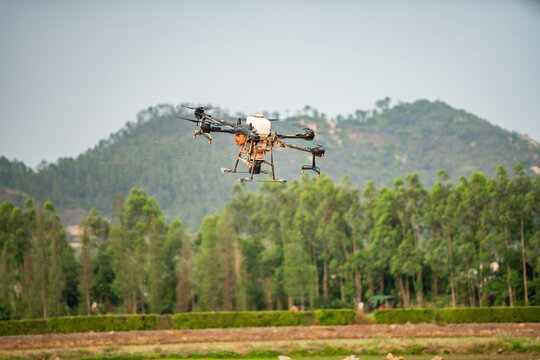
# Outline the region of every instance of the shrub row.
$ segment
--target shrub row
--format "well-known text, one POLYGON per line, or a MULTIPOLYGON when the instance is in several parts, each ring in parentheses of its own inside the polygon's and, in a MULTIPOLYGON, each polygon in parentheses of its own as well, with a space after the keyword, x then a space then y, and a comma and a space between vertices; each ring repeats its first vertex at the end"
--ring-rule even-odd
POLYGON ((62 317, 46 319, 18 320, 0 321, 0 336, 59 333, 124 331, 141 330, 172 329, 228 328, 235 327, 295 326, 314 325, 344 325, 354 323, 356 313, 352 310, 318 310, 316 311, 295 312, 285 311, 232 312, 198 313, 182 313, 174 315, 119 315, 62 317))
POLYGON ((521 306, 517 307, 500 307, 478 308, 465 308, 443 309, 438 312, 437 321, 443 323, 507 323, 536 322, 540 322, 540 306, 532 306, 530 307, 521 306))
POLYGON ((531 322, 540 322, 540 306, 534 306, 528 307, 521 306, 517 307, 497 307, 475 308, 449 308, 437 310, 425 309, 399 309, 379 310, 375 312, 374 316, 377 323, 387 324, 402 323, 430 323, 434 322, 441 323, 499 323, 508 322, 512 323, 531 322))
POLYGON ((216 312, 182 313, 173 315, 172 320, 175 326, 180 329, 221 328, 257 327, 280 326, 332 325, 345 325, 354 323, 356 314, 354 310, 349 310, 327 310, 305 311, 292 312, 288 311, 256 311, 234 312, 216 312))
POLYGON ((104 316, 77 316, 61 317, 45 319, 17 320, 0 321, 0 336, 38 334, 88 332, 92 331, 96 332, 119 331, 142 330, 155 330, 158 316, 156 315, 108 315, 104 316))

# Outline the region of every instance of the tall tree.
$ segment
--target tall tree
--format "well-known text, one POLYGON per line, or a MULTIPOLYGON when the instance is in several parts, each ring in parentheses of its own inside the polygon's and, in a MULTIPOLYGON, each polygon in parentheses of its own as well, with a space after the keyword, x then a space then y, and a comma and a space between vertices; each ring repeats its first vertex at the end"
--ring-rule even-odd
POLYGON ((488 187, 491 199, 490 206, 491 227, 498 230, 493 232, 492 237, 496 247, 495 252, 501 254, 503 263, 506 265, 506 281, 509 305, 514 307, 515 301, 515 297, 512 282, 513 275, 511 266, 513 255, 513 246, 511 245, 509 229, 512 223, 512 217, 511 198, 513 191, 513 182, 510 180, 504 167, 498 166, 495 178, 488 181, 488 187))
POLYGON ((513 196, 514 213, 516 214, 519 219, 519 224, 521 244, 522 263, 523 275, 524 299, 526 305, 529 302, 528 295, 527 274, 526 267, 527 262, 526 261, 525 228, 526 223, 528 219, 527 217, 530 209, 530 204, 526 202, 527 196, 530 191, 532 186, 530 177, 524 170, 521 164, 517 163, 514 168, 514 184, 515 184, 513 196))
POLYGON ((109 233, 109 225, 108 221, 100 216, 99 212, 95 208, 91 208, 90 215, 81 222, 80 227, 82 229, 81 240, 81 246, 79 260, 79 277, 80 291, 84 300, 87 316, 91 313, 91 295, 94 271, 94 260, 97 249, 102 243, 108 239, 109 233))
POLYGON ((222 310, 224 289, 224 285, 223 260, 219 244, 220 240, 219 233, 220 217, 217 215, 205 217, 201 226, 200 237, 200 252, 197 258, 196 273, 197 284, 198 304, 199 310, 204 311, 215 311, 222 310))

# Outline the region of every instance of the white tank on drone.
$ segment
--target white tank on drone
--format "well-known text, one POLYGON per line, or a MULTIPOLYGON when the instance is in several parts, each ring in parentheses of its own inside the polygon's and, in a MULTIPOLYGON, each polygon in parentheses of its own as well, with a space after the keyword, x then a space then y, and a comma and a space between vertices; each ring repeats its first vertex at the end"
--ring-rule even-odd
POLYGON ((271 126, 270 122, 268 119, 264 118, 264 115, 260 114, 255 114, 252 116, 248 116, 246 120, 247 125, 248 124, 252 124, 252 125, 258 135, 269 135, 271 126))

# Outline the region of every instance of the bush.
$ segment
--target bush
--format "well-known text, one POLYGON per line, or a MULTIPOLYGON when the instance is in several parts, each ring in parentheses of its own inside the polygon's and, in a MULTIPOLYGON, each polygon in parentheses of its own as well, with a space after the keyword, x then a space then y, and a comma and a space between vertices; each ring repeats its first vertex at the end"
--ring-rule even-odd
POLYGON ((317 321, 320 325, 346 325, 351 324, 355 322, 356 314, 355 310, 347 309, 343 309, 339 310, 315 310, 315 317, 317 321))
POLYGON ((296 312, 286 311, 219 312, 180 313, 173 316, 172 320, 175 326, 180 329, 223 328, 257 327, 280 326, 294 326, 317 325, 344 325, 354 323, 356 313, 352 310, 318 310, 316 311, 300 311, 296 312))
POLYGON ((24 320, 18 320, 4 321, 0 322, 0 336, 15 335, 43 334, 50 333, 64 333, 87 332, 127 331, 138 330, 156 330, 157 315, 121 315, 117 316, 111 315, 105 316, 76 316, 52 318, 48 319, 24 320))
POLYGON ((374 317, 376 322, 386 324, 404 323, 408 322, 413 323, 430 323, 436 321, 442 323, 501 323, 540 322, 540 306, 534 306, 528 307, 520 306, 518 307, 497 307, 475 308, 448 308, 439 310, 419 309, 399 309, 381 310, 375 311, 374 317))
POLYGON ((183 313, 172 315, 116 315, 94 316, 76 316, 29 320, 12 320, 0 321, 0 336, 57 333, 125 331, 167 329, 233 328, 248 327, 289 326, 320 325, 345 325, 354 323, 356 313, 352 310, 319 310, 301 312, 279 311, 235 312, 219 312, 183 313))
POLYGON ((433 322, 434 318, 434 311, 430 309, 390 309, 386 310, 375 310, 374 316, 376 323, 387 324, 395 324, 397 323, 401 324, 409 322, 414 324, 421 323, 429 323, 433 322))
POLYGON ((105 316, 83 316, 61 317, 48 319, 49 332, 54 333, 63 333, 86 332, 94 331, 95 332, 120 331, 147 330, 156 330, 157 315, 107 315, 105 316))
POLYGON ((45 334, 49 332, 46 320, 39 319, 31 320, 14 320, 0 321, 0 336, 24 335, 41 334, 45 334))
POLYGON ((261 311, 257 312, 215 312, 181 313, 173 315, 172 321, 177 328, 182 329, 219 328, 261 327, 274 326, 297 326, 306 325, 306 318, 310 319, 310 316, 304 316, 304 312, 274 311, 261 311))
POLYGON ((540 322, 540 306, 532 306, 530 307, 521 306, 517 307, 500 307, 478 308, 449 308, 439 310, 437 314, 437 321, 444 323, 509 323, 532 322, 540 322))

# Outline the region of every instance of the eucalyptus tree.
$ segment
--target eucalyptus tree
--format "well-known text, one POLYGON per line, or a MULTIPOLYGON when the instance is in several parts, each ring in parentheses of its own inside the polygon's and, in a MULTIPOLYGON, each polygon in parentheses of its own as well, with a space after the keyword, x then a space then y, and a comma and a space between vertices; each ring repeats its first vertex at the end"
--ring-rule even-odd
POLYGON ((22 305, 24 309, 23 317, 48 317, 65 315, 78 306, 77 279, 76 263, 73 249, 68 245, 67 236, 52 202, 46 202, 42 211, 36 211, 30 198, 26 203, 26 208, 22 215, 23 219, 18 225, 22 226, 16 232, 22 231, 25 235, 24 245, 23 264, 22 274, 19 274, 22 305))
MULTIPOLYGON (((365 265, 370 267, 374 277, 375 283, 375 291, 379 291, 381 294, 385 294, 385 275, 389 269, 399 287, 399 293, 405 307, 410 305, 410 295, 408 278, 405 274, 398 258, 396 251, 399 247, 402 234, 401 231, 399 209, 397 201, 397 196, 393 191, 383 185, 379 190, 379 194, 373 210, 373 217, 375 221, 374 227, 371 233, 369 245, 367 246, 366 257, 370 262, 365 265)), ((401 186, 402 183, 395 186, 401 186)))
POLYGON ((513 281, 512 260, 514 257, 514 251, 511 242, 509 229, 513 222, 512 216, 511 197, 514 190, 514 185, 512 181, 508 176, 506 169, 499 165, 494 179, 489 179, 487 184, 491 201, 489 207, 490 222, 489 227, 493 229, 490 237, 493 241, 493 252, 496 253, 506 268, 506 282, 509 304, 510 306, 514 306, 515 300, 513 281))
POLYGON ((296 195, 298 199, 299 210, 302 214, 302 220, 304 231, 302 235, 304 240, 313 270, 312 272, 313 278, 312 282, 313 286, 312 296, 310 298, 310 307, 314 307, 315 300, 320 298, 319 263, 319 253, 321 252, 321 248, 319 245, 317 234, 316 235, 318 220, 316 214, 317 209, 320 201, 320 197, 318 193, 315 189, 315 182, 316 180, 305 175, 301 179, 301 186, 299 186, 296 195))
POLYGON ((186 312, 191 309, 193 297, 192 289, 193 285, 192 273, 191 246, 190 238, 186 235, 183 224, 180 220, 174 219, 169 225, 164 240, 164 272, 163 276, 164 302, 163 311, 168 313, 175 312, 186 312))
POLYGON ((414 240, 413 245, 414 243, 413 253, 414 261, 417 266, 415 277, 414 285, 417 303, 422 306, 424 293, 423 288, 422 268, 425 255, 425 250, 421 241, 423 229, 425 208, 427 200, 427 193, 420 181, 418 174, 408 174, 406 177, 406 185, 405 194, 407 203, 406 204, 406 213, 408 217, 407 221, 414 240))
POLYGON ((399 276, 398 283, 405 282, 403 286, 400 285, 404 292, 407 305, 409 305, 409 278, 413 279, 415 293, 417 302, 420 306, 423 301, 423 281, 422 276, 423 260, 424 256, 421 242, 422 232, 423 213, 427 194, 420 182, 417 174, 408 174, 406 177, 406 185, 401 179, 397 179, 394 183, 394 189, 396 201, 395 206, 396 215, 399 219, 399 223, 394 228, 398 237, 396 241, 397 251, 394 255, 392 261, 392 271, 399 276))
POLYGON ((283 270, 284 274, 284 288, 289 296, 289 298, 298 300, 301 310, 304 311, 305 307, 306 294, 312 293, 315 278, 314 275, 315 270, 310 260, 309 253, 302 235, 306 228, 309 224, 305 220, 302 212, 296 212, 293 217, 290 229, 285 236, 283 248, 284 256, 283 270))
POLYGON ((20 293, 22 289, 21 281, 24 275, 24 261, 27 256, 28 250, 30 246, 28 234, 29 230, 22 212, 20 208, 16 207, 10 202, 6 202, 0 205, 0 275, 0 311, 0 320, 8 320, 15 316, 21 314, 16 314, 16 309, 20 299, 20 293))
POLYGON ((362 193, 362 205, 363 215, 360 225, 362 230, 363 240, 363 250, 360 254, 356 256, 359 261, 365 260, 363 262, 365 266, 366 273, 368 280, 369 296, 375 295, 375 281, 376 271, 374 267, 370 266, 368 259, 369 259, 370 246, 376 222, 375 213, 375 209, 378 197, 378 192, 373 182, 369 181, 366 185, 362 193))
MULTIPOLYGON (((454 190, 452 184, 447 184, 446 191, 448 192, 448 196, 442 219, 442 231, 443 235, 446 239, 448 248, 447 269, 450 279, 450 288, 452 300, 452 306, 456 308, 458 296, 456 286, 456 275, 463 272, 463 267, 466 267, 469 271, 468 261, 470 261, 471 251, 465 251, 465 255, 470 257, 463 259, 467 265, 457 263, 460 256, 456 256, 456 239, 459 245, 460 236, 459 233, 461 229, 461 221, 460 206, 463 195, 463 187, 459 186, 454 190)), ((468 270, 465 274, 466 282, 468 288, 470 291, 468 277, 469 273, 468 270)), ((471 248, 470 242, 468 248, 471 248)))
MULTIPOLYGON (((480 307, 484 305, 485 299, 484 288, 485 278, 484 274, 485 268, 484 240, 486 236, 485 230, 482 226, 489 198, 486 189, 486 179, 482 173, 473 173, 469 181, 464 178, 460 178, 463 195, 461 205, 458 211, 462 214, 465 228, 468 233, 468 239, 475 257, 472 268, 470 272, 476 279, 474 283, 474 288, 480 307)), ((473 302, 472 306, 474 306, 476 295, 471 298, 473 302)))
POLYGON ((348 245, 349 247, 347 259, 347 269, 354 273, 354 281, 350 281, 352 284, 355 304, 363 300, 362 275, 364 271, 362 257, 363 245, 365 233, 362 224, 364 217, 364 208, 360 201, 360 194, 359 190, 353 188, 351 183, 345 175, 340 185, 338 196, 339 201, 342 205, 342 216, 346 226, 343 228, 349 238, 348 245))
MULTIPOLYGON (((435 298, 439 296, 439 284, 440 276, 444 274, 449 277, 452 269, 449 265, 449 252, 451 248, 451 244, 444 235, 445 215, 452 191, 453 185, 447 181, 449 177, 445 170, 439 170, 437 174, 439 179, 430 190, 428 194, 428 202, 426 207, 424 223, 428 231, 426 238, 428 243, 425 254, 425 262, 431 269, 432 285, 431 287, 432 297, 435 298)), ((451 290, 453 308, 456 306, 455 291, 452 279, 451 290)))
POLYGON ((317 208, 315 212, 315 215, 318 220, 318 224, 316 232, 316 237, 318 245, 321 247, 322 257, 322 279, 323 301, 324 305, 328 304, 329 298, 329 279, 330 281, 329 265, 331 258, 330 240, 332 239, 334 234, 330 233, 328 226, 330 224, 335 206, 335 201, 334 186, 330 178, 323 176, 316 182, 314 191, 316 191, 319 197, 317 208))
POLYGON ((220 250, 220 222, 221 220, 219 215, 207 216, 202 222, 200 234, 200 252, 197 257, 196 264, 196 282, 198 299, 197 304, 199 310, 204 311, 218 311, 223 309, 225 288, 224 287, 225 275, 223 271, 224 265, 220 250))
POLYGON ((110 229, 109 222, 100 216, 99 212, 94 208, 92 208, 88 217, 82 220, 80 226, 81 232, 81 246, 79 258, 79 284, 80 292, 83 297, 87 316, 91 314, 91 304, 93 276, 96 271, 94 261, 97 250, 108 238, 110 229))
POLYGON ((133 188, 128 198, 125 202, 120 198, 117 203, 116 218, 115 223, 111 231, 111 238, 114 254, 115 274, 116 274, 114 286, 119 296, 123 298, 124 312, 141 313, 146 313, 147 300, 150 311, 161 312, 163 304, 163 282, 162 275, 164 271, 164 250, 163 238, 165 231, 165 224, 161 210, 154 198, 149 198, 143 190, 133 188))
POLYGON ((529 220, 528 216, 530 212, 532 204, 527 202, 527 196, 532 188, 532 183, 530 177, 527 172, 523 169, 522 165, 518 163, 514 168, 514 191, 512 195, 513 211, 515 215, 519 220, 519 224, 521 244, 522 265, 523 275, 524 299, 525 304, 529 303, 528 294, 527 274, 526 267, 526 256, 525 233, 526 222, 529 220))
POLYGON ((527 197, 527 202, 533 218, 531 228, 532 226, 532 236, 529 241, 528 248, 526 255, 530 262, 533 272, 533 284, 535 291, 535 303, 540 305, 540 175, 537 175, 532 183, 532 188, 527 197))

